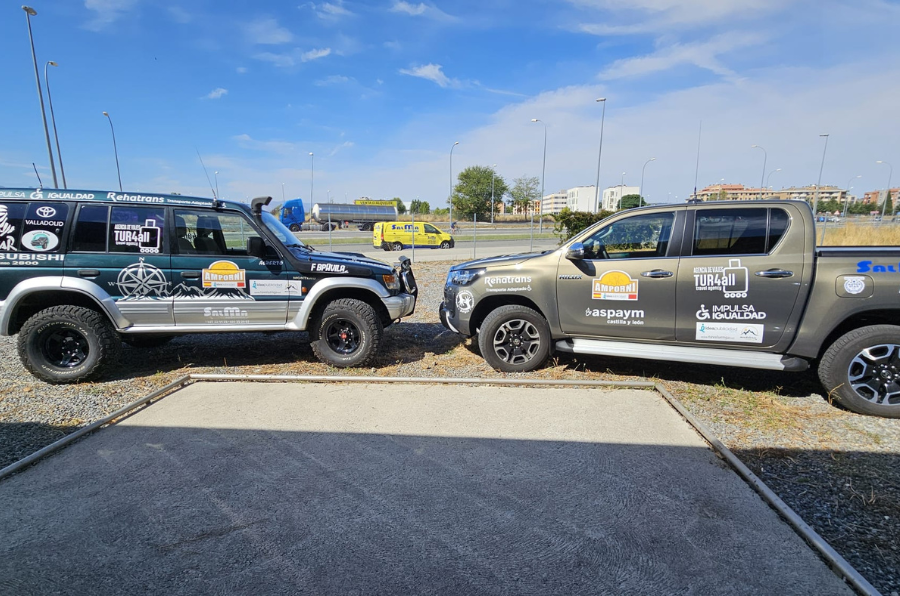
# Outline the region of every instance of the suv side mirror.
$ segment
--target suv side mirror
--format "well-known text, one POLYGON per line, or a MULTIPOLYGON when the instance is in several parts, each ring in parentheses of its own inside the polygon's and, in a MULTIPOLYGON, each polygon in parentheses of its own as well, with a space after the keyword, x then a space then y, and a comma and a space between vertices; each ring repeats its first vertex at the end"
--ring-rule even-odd
POLYGON ((570 260, 583 260, 585 256, 585 249, 583 243, 579 242, 574 242, 569 248, 566 254, 566 258, 570 260))
POLYGON ((261 237, 253 236, 248 238, 247 243, 247 254, 264 260, 266 253, 266 246, 264 241, 261 237))

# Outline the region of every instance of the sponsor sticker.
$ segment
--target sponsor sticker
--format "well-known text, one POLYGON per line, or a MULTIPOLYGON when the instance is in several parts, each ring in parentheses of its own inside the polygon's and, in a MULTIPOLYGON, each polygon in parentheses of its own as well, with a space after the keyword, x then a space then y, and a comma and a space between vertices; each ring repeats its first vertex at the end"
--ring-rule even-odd
POLYGON ((295 296, 300 296, 302 292, 302 285, 300 281, 278 280, 251 280, 249 283, 249 291, 252 296, 289 296, 293 294, 295 296))
POLYGON ((865 276, 845 276, 843 286, 846 293, 854 295, 862 293, 865 288, 865 276))
POLYGON ((643 310, 625 309, 595 309, 587 308, 585 312, 585 317, 590 317, 605 318, 607 324, 620 325, 643 325, 645 313, 643 310))
POLYGON ((203 316, 212 323, 223 324, 237 324, 250 323, 248 311, 239 307, 221 307, 217 308, 207 307, 203 309, 203 316))
POLYGON ((857 262, 857 273, 896 273, 900 272, 900 264, 897 265, 893 264, 874 264, 873 261, 867 260, 857 262))
POLYGON ((35 212, 40 218, 47 219, 52 217, 56 215, 56 210, 52 207, 46 205, 37 208, 35 212))
POLYGON ((113 224, 113 241, 116 246, 129 246, 138 247, 141 253, 145 253, 154 254, 159 253, 161 238, 161 230, 157 226, 155 219, 147 219, 144 226, 136 224, 113 224))
POLYGON ((532 291, 530 284, 532 280, 531 276, 489 276, 484 278, 484 283, 487 292, 504 292, 527 291, 532 291), (516 284, 527 284, 521 285, 516 286, 516 284))
POLYGON ((4 205, 0 205, 0 251, 7 251, 15 249, 15 239, 12 235, 15 231, 16 227, 9 223, 8 218, 8 208, 4 205))
POLYGON ((717 341, 743 343, 763 343, 764 325, 758 324, 724 323, 706 322, 696 322, 696 340, 705 341, 717 341))
POLYGON ((207 268, 202 269, 202 286, 205 288, 246 288, 246 281, 245 270, 241 269, 234 263, 230 261, 221 260, 213 263, 207 268))
POLYGON ((311 266, 311 270, 314 272, 343 273, 346 273, 347 271, 346 265, 341 264, 327 263, 313 263, 311 266))
POLYGON ((53 232, 42 230, 36 230, 25 233, 22 237, 22 242, 23 248, 29 249, 38 252, 49 251, 55 249, 59 243, 58 237, 53 232))
POLYGON ((638 291, 639 281, 631 278, 628 274, 622 271, 614 270, 603 273, 599 278, 593 280, 592 287, 592 299, 626 301, 634 301, 638 300, 638 291))
POLYGON ((462 313, 468 313, 473 309, 475 300, 473 294, 467 290, 461 290, 456 296, 455 303, 458 311, 462 313))
POLYGON ((696 313, 696 319, 701 320, 761 320, 766 318, 767 314, 761 311, 757 311, 753 305, 713 305, 710 310, 702 303, 700 308, 696 313))
POLYGON ((695 290, 699 291, 716 291, 723 292, 725 298, 746 298, 748 293, 748 269, 741 265, 740 259, 730 259, 727 267, 723 266, 694 267, 695 290))

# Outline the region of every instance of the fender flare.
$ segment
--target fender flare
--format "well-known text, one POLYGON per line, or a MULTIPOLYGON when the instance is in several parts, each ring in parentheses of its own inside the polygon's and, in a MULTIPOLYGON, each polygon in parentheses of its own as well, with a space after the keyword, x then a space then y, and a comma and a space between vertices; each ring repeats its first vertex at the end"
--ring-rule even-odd
POLYGON ((306 330, 313 309, 323 294, 330 290, 350 288, 366 290, 371 292, 381 300, 390 297, 390 293, 373 279, 331 277, 324 279, 315 283, 302 303, 297 315, 287 325, 288 329, 301 331, 306 330))

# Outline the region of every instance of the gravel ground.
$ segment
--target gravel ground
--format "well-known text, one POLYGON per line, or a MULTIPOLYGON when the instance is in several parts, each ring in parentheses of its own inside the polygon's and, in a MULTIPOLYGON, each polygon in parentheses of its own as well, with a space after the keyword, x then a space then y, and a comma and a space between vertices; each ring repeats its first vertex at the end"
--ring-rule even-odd
MULTIPOLYGON (((813 373, 797 374, 559 354, 543 369, 523 376, 530 378, 614 380, 652 379, 663 384, 843 556, 885 595, 900 595, 900 547, 895 539, 900 533, 900 421, 858 416, 828 404, 813 373)), ((334 369, 317 361, 303 334, 273 333, 198 335, 179 337, 160 349, 125 348, 117 369, 103 382, 66 386, 48 385, 26 374, 17 357, 14 338, 0 337, 0 467, 10 464, 82 426, 189 372, 276 374, 358 375, 495 378, 508 376, 489 369, 472 344, 443 329, 436 315, 449 263, 432 262, 415 265, 421 295, 415 315, 386 330, 384 345, 373 367, 355 370, 334 369)))

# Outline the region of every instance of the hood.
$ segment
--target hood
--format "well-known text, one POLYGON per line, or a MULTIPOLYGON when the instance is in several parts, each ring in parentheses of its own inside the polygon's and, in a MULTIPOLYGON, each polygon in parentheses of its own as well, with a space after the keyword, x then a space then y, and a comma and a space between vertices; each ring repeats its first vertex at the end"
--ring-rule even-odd
POLYGON ((337 261, 351 265, 363 266, 375 268, 382 268, 392 272, 393 266, 385 262, 367 257, 358 253, 332 252, 316 250, 315 252, 308 255, 317 260, 337 261))
POLYGON ((493 266, 498 265, 512 265, 520 263, 533 258, 547 254, 557 249, 550 249, 540 252, 518 253, 519 254, 503 255, 473 260, 458 264, 451 267, 451 270, 468 269, 493 266))

